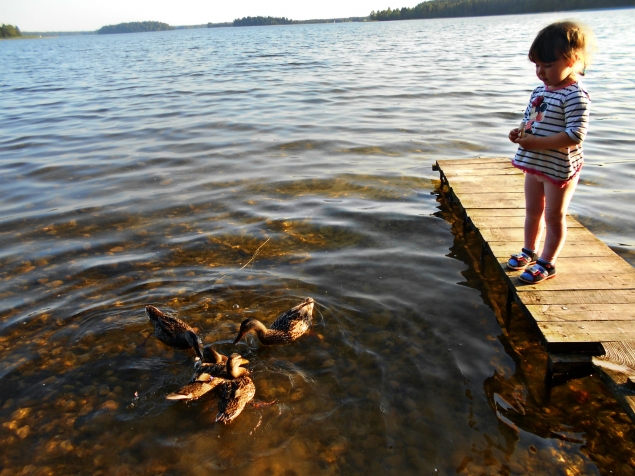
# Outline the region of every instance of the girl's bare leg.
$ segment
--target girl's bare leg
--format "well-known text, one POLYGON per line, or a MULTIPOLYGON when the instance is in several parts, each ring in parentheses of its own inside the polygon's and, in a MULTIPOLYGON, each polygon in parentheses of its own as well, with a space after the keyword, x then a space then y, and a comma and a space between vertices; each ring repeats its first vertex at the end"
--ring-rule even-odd
POLYGON ((574 178, 569 181, 565 187, 561 188, 545 180, 544 184, 546 234, 544 247, 541 255, 541 259, 554 264, 565 242, 567 233, 566 216, 567 210, 576 188, 579 178, 579 173, 574 178))
POLYGON ((525 194, 526 212, 524 228, 524 248, 537 251, 541 236, 544 222, 543 217, 545 210, 545 192, 544 183, 540 180, 541 178, 525 172, 525 181, 524 188, 525 194))

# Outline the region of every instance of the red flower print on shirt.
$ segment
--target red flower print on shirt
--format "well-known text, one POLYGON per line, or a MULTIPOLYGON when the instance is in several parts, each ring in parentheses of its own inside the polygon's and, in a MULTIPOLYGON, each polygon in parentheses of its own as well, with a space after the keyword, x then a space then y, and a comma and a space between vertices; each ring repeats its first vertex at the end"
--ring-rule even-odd
POLYGON ((532 106, 537 108, 537 107, 541 105, 544 99, 544 96, 539 96, 535 98, 532 103, 532 106))

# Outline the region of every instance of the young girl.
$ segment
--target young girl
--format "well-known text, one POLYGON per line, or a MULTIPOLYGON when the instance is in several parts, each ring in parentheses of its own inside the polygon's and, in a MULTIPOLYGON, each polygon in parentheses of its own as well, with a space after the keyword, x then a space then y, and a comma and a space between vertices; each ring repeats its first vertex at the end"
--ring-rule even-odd
POLYGON ((520 145, 512 164, 525 172, 524 188, 526 208, 524 231, 524 246, 520 252, 511 256, 508 262, 509 269, 525 271, 518 277, 521 281, 534 284, 556 276, 556 259, 564 244, 566 236, 566 212, 576 187, 583 162, 582 143, 585 139, 589 117, 589 95, 578 82, 578 75, 584 75, 592 40, 592 33, 580 24, 570 21, 563 21, 549 25, 539 32, 529 50, 528 57, 535 64, 537 77, 544 83, 533 91, 520 128, 513 129, 509 134, 510 141, 520 145), (538 256, 537 251, 544 220, 546 227, 546 236, 542 253, 538 256))

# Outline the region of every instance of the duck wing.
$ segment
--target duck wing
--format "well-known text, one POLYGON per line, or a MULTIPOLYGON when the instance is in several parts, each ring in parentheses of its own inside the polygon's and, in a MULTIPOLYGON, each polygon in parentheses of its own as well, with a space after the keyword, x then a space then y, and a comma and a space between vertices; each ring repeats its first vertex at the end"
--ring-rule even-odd
POLYGON ((312 313, 315 301, 311 298, 307 298, 303 302, 287 311, 278 317, 274 323, 270 327, 271 330, 282 331, 290 334, 291 341, 302 335, 310 328, 312 321, 312 313))
POLYGON ((236 379, 225 381, 219 388, 219 402, 218 407, 219 411, 216 417, 217 422, 229 423, 239 415, 243 410, 246 404, 254 398, 256 390, 252 378, 246 375, 236 379))
POLYGON ((199 398, 209 392, 213 390, 224 382, 226 381, 219 377, 214 377, 206 373, 201 373, 193 382, 189 383, 178 390, 166 396, 166 399, 171 400, 194 400, 199 398))

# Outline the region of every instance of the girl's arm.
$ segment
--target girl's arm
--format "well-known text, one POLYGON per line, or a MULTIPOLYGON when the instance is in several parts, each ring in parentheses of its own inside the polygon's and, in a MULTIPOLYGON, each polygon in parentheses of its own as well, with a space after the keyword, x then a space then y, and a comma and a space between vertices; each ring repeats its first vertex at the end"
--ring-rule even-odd
POLYGON ((530 134, 527 135, 523 138, 517 138, 515 142, 520 145, 523 149, 528 150, 564 149, 578 145, 567 133, 563 131, 553 135, 544 137, 535 136, 530 134))

